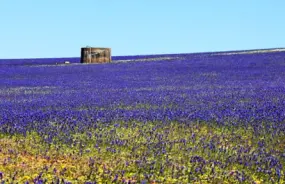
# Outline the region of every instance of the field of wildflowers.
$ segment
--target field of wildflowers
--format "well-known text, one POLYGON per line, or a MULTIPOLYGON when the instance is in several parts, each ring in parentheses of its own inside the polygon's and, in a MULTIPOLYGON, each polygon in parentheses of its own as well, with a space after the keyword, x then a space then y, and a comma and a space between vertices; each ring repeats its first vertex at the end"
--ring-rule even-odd
POLYGON ((115 57, 112 64, 79 64, 79 58, 68 58, 75 64, 65 65, 55 65, 56 59, 11 61, 0 60, 0 183, 84 183, 88 184, 99 183, 254 183, 285 183, 285 52, 266 53, 218 55, 212 53, 115 57))

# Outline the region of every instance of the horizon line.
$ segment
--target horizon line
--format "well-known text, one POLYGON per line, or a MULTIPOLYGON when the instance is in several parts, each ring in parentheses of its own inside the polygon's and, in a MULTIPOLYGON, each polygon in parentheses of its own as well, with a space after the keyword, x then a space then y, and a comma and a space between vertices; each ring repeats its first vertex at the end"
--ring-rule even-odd
MULTIPOLYGON (((133 56, 148 56, 165 55, 169 55, 186 54, 201 54, 222 53, 240 53, 258 51, 267 51, 276 50, 276 52, 281 51, 279 52, 285 51, 285 47, 277 47, 275 48, 269 48, 253 49, 237 50, 233 50, 215 51, 206 51, 198 52, 180 53, 165 53, 151 54, 147 54, 129 55, 124 55, 110 56, 112 57, 116 57, 133 56)), ((0 58, 0 60, 23 60, 42 59, 63 59, 76 58, 80 58, 80 56, 73 56, 71 57, 45 57, 27 58, 0 58)))

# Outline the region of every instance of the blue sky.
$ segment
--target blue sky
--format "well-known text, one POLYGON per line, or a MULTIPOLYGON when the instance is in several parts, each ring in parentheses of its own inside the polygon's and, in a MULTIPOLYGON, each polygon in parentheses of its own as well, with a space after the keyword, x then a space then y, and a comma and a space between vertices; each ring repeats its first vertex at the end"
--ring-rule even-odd
POLYGON ((205 1, 193 0, 68 0, 2 0, 0 4, 0 58, 32 58, 55 57, 80 57, 80 48, 86 46, 111 47, 113 56, 126 55, 181 53, 249 49, 285 47, 285 26, 284 22, 285 14, 285 0, 212 0, 205 1))

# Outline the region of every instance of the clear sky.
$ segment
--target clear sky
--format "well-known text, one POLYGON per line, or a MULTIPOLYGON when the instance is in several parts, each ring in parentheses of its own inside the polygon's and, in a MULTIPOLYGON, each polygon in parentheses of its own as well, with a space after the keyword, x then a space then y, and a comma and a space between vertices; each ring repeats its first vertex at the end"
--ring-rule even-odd
POLYGON ((0 58, 31 58, 54 57, 79 57, 81 46, 108 47, 112 48, 112 56, 150 54, 182 53, 251 49, 285 47, 285 0, 176 0, 51 0, 0 0, 0 58))

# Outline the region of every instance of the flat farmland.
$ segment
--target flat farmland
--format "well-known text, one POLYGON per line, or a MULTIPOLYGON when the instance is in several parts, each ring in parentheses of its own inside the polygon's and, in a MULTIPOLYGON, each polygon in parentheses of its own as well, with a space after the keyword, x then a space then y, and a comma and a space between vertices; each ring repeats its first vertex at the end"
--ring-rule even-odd
POLYGON ((285 183, 284 171, 285 163, 285 51, 274 52, 221 54, 209 53, 114 57, 112 64, 80 64, 78 58, 46 59, 24 60, 0 60, 0 181, 6 183, 121 183, 285 183), (54 64, 70 59, 71 64, 54 64))

